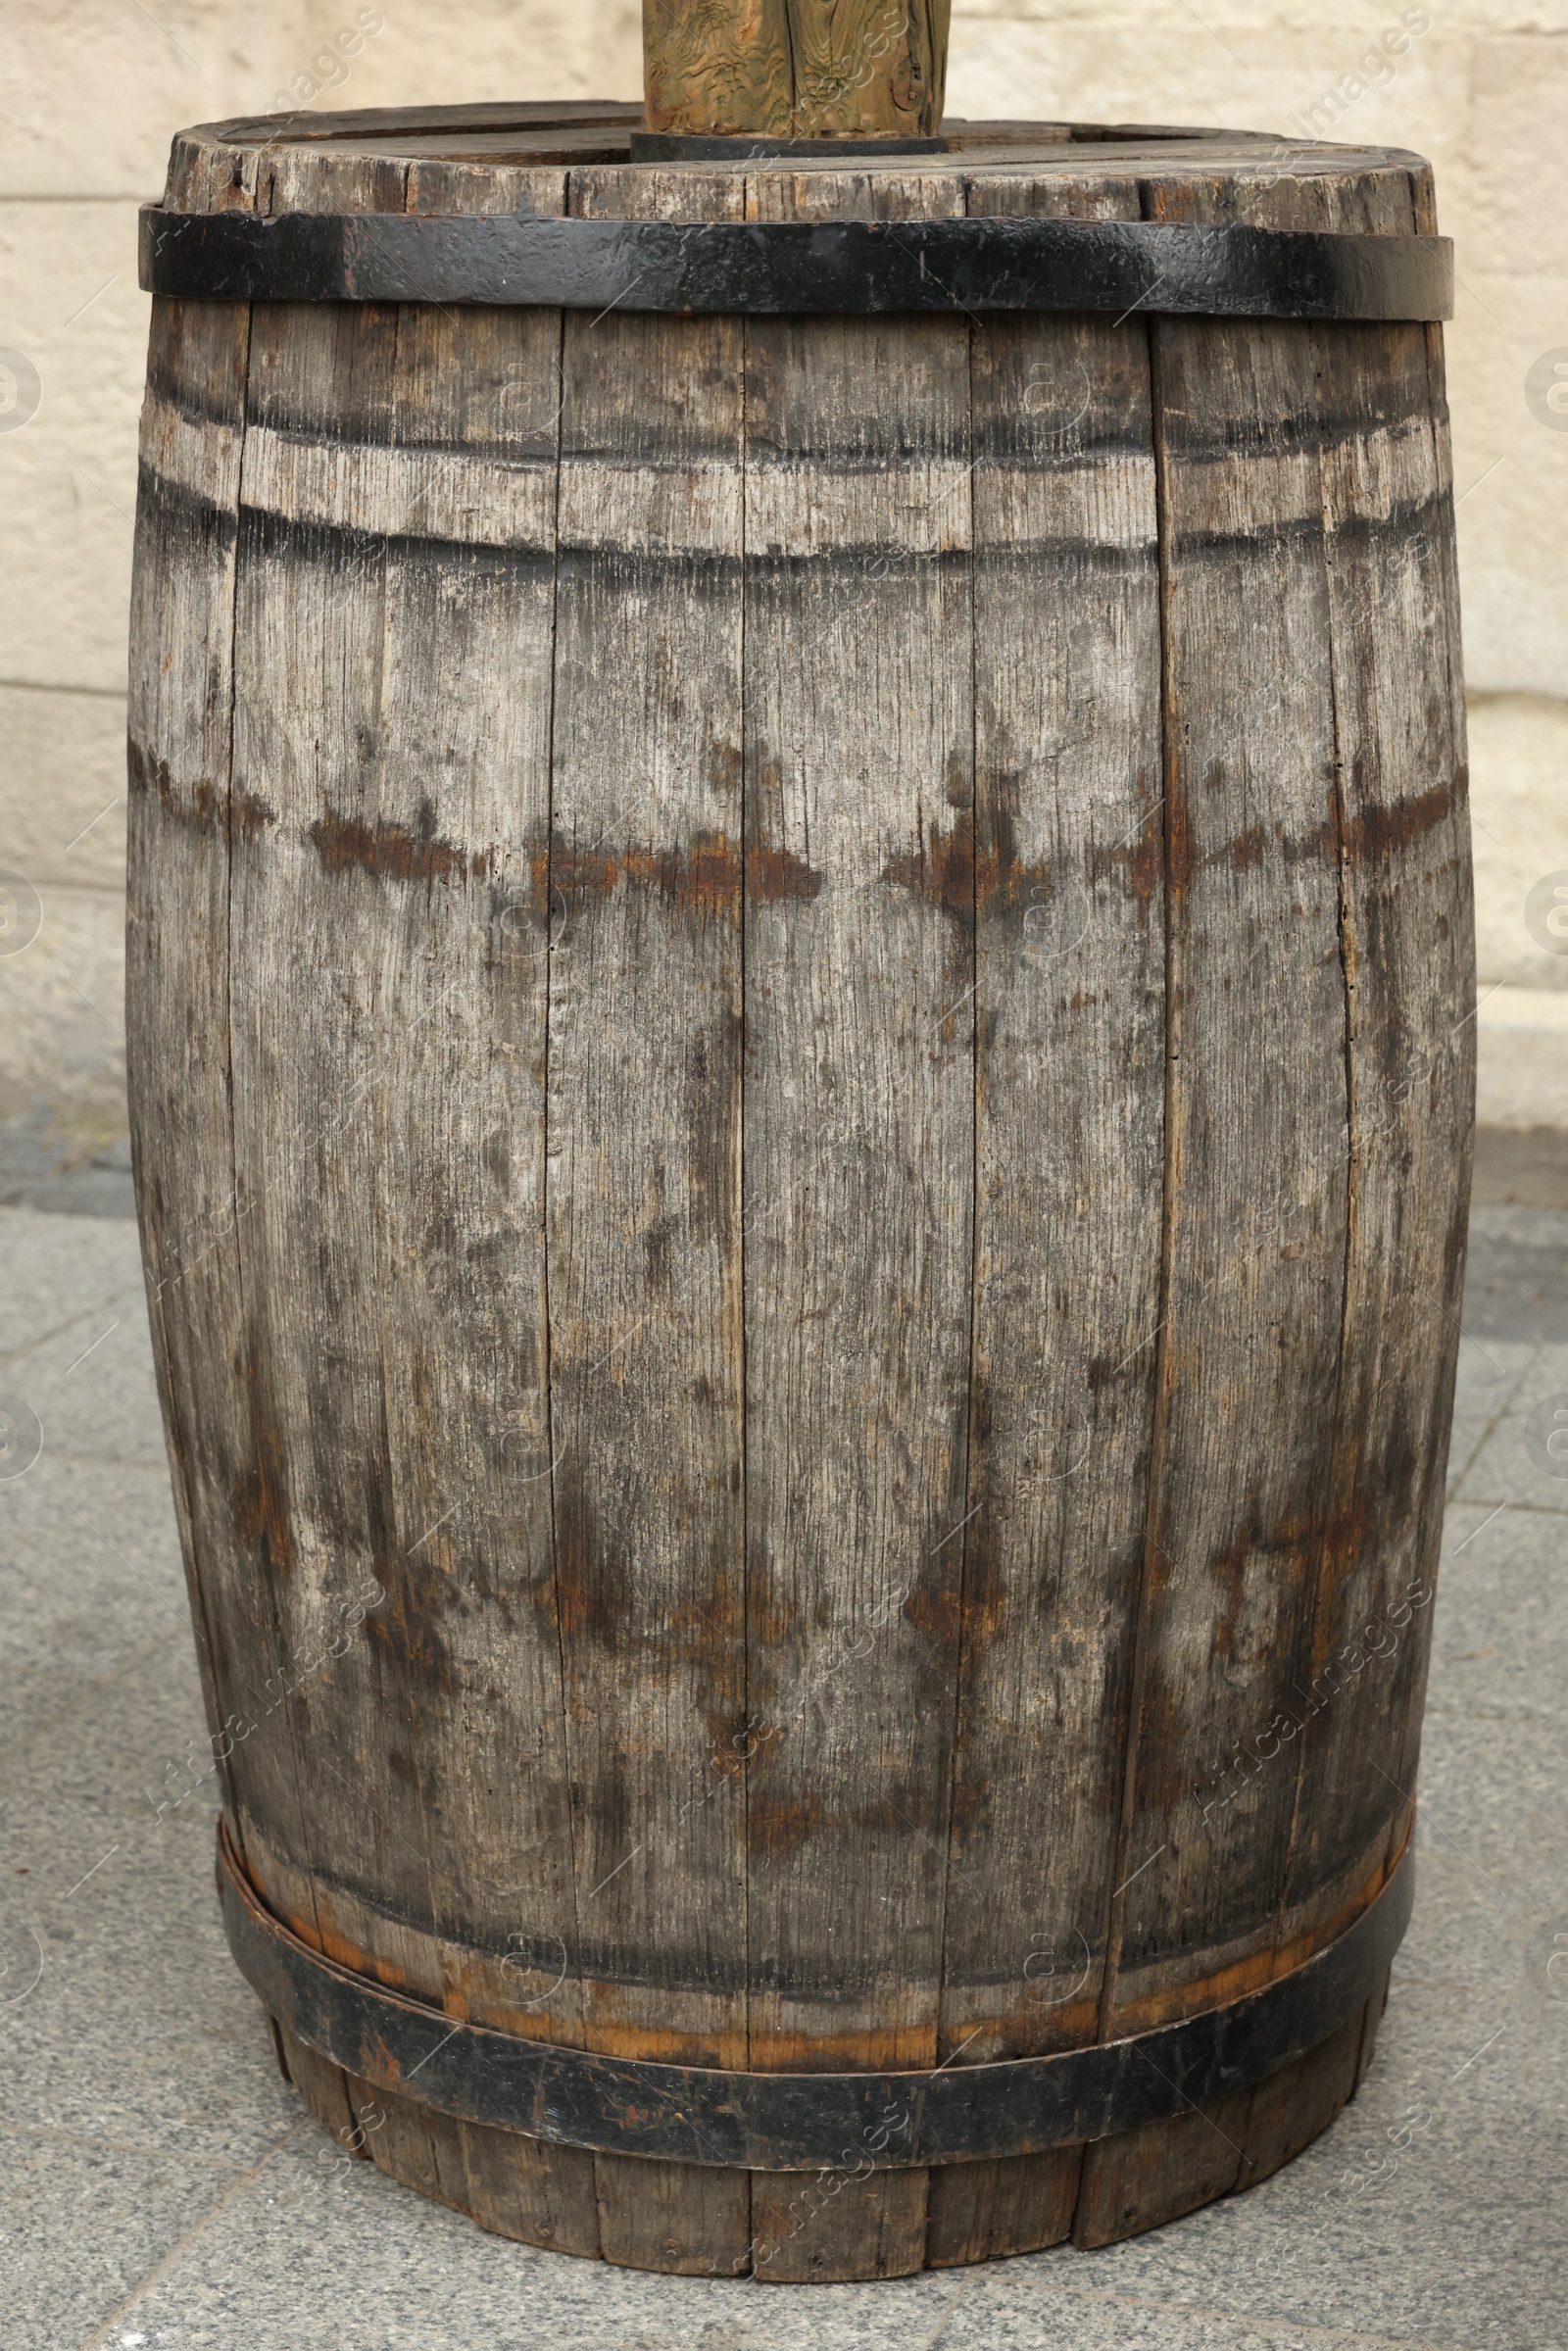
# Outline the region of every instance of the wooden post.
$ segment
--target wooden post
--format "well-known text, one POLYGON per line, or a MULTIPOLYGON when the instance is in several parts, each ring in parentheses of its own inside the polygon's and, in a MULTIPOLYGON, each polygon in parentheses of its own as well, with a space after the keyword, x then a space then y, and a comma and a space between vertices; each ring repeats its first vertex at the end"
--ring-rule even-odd
POLYGON ((807 138, 857 137, 930 137, 938 131, 943 113, 950 0, 643 0, 647 125, 658 132, 807 138))

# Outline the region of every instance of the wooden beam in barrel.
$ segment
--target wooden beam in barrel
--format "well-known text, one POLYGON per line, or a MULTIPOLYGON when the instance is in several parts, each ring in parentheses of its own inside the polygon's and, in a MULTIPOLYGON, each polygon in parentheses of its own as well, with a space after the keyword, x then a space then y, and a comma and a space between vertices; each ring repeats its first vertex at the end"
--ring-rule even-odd
POLYGON ((645 93, 648 127, 659 132, 691 135, 757 135, 774 138, 931 137, 939 130, 943 110, 951 0, 643 0, 645 93))

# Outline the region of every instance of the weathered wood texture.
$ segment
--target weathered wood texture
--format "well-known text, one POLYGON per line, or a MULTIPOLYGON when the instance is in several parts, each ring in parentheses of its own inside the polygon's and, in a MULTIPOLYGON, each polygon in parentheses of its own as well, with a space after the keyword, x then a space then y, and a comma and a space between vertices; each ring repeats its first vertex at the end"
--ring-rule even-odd
MULTIPOLYGON (((970 667, 951 653, 971 641, 968 321, 960 318, 747 322, 747 1380, 749 1706, 764 1737, 749 1776, 751 2044, 757 2069, 928 2066, 936 2063, 953 1704, 963 1547, 973 1116, 973 733, 970 667)), ((875 2275, 923 2266, 926 2174, 887 2171, 799 2210, 800 2180, 753 2176, 759 2268, 778 2278, 845 2277, 867 2239, 875 2275)), ((751 186, 755 218, 927 217, 962 209, 954 174, 770 174, 751 186)))
MULTIPOLYGON (((319 1931, 287 1706, 282 1612, 287 1540, 253 1426, 244 1332, 230 1093, 230 874, 233 838, 255 819, 229 793, 238 502, 251 319, 244 307, 155 305, 143 420, 133 619, 128 751, 129 866, 151 886, 131 889, 127 928, 127 1046, 136 1073, 132 1135, 152 1335, 213 1743, 240 1849, 280 1909, 319 1931)), ((201 210, 254 203, 256 156, 240 156, 232 172, 206 145, 176 141, 170 171, 169 198, 201 210)))
MULTIPOLYGON (((746 2064, 745 1778, 730 1741, 745 1716, 744 1394, 741 1222, 743 327, 739 319, 703 322, 616 314, 564 318, 549 890, 561 917, 551 960, 547 1196, 555 1519, 576 1881, 575 1965, 583 1972, 586 2045, 721 2068, 746 2064)), ((606 2258, 681 2271, 743 2267, 749 2228, 746 2178, 600 2154, 595 2161, 606 2258)), ((739 217, 744 187, 733 175, 574 172, 570 210, 602 218, 636 207, 662 217, 739 217)))
POLYGON ((949 0, 722 0, 699 7, 690 0, 644 0, 644 94, 648 125, 656 131, 723 135, 751 133, 775 137, 933 136, 942 122, 950 14, 949 0))
MULTIPOLYGON (((1449 479, 1436 329, 1037 317, 785 320, 161 303, 153 317, 132 651, 130 1033, 136 1156, 156 1352, 205 1687, 236 1846, 264 1898, 314 1945, 456 2016, 596 2050, 753 2070, 955 2066, 1083 2044, 1202 2009, 1284 1972, 1339 1934, 1380 1886, 1410 1824, 1464 1236, 1473 980, 1449 479)), ((1329 2124, 1369 2064, 1381 1997, 1300 2063, 1213 2108, 1083 2149, 922 2171, 876 2160, 826 2180, 586 2154, 443 2119, 284 2046, 293 2081, 346 2146, 507 2235, 654 2269, 828 2280, 1119 2237, 1259 2180, 1329 2124)), ((222 129, 176 141, 171 194, 184 205, 784 219, 1043 212, 1394 230, 1432 225, 1419 160, 1243 139, 986 130, 919 168, 626 169, 613 109, 222 129)))
MULTIPOLYGON (((1114 1863, 1133 1652, 1153 1405, 1153 1359, 1144 1340, 1158 1318, 1165 1031, 1157 549, 1147 327, 1143 321, 1040 317, 977 321, 973 348, 977 876, 974 1347, 967 1529, 941 2056, 1018 2057, 1094 2037, 1105 1966, 1104 1912, 1114 1863)), ((1019 171, 970 189, 971 210, 1136 219, 1139 190, 1127 177, 1047 178, 1019 171)), ((1072 2149, 1003 2166, 995 2193, 1037 2199, 1047 2243, 1071 2225, 1081 2157, 1072 2149)), ((969 2191, 961 2173, 948 2174, 949 2196, 969 2191)))

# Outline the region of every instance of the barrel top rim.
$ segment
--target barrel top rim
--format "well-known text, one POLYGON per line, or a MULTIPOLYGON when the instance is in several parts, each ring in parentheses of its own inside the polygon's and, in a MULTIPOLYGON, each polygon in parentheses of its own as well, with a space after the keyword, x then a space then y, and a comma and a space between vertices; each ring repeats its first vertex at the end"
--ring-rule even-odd
MULTIPOLYGON (((941 126, 949 151, 916 156, 890 154, 885 167, 864 154, 748 156, 745 173, 888 172, 903 177, 1030 170, 1082 171, 1100 165, 1105 176, 1218 171, 1240 177, 1427 170, 1427 159, 1410 150, 1311 140, 1227 127, 950 118, 941 126)), ((233 118, 181 129, 174 140, 218 148, 270 147, 343 157, 358 153, 391 162, 466 164, 475 169, 590 168, 710 175, 739 167, 710 160, 632 162, 630 134, 644 124, 643 109, 632 103, 582 100, 382 108, 233 118)))

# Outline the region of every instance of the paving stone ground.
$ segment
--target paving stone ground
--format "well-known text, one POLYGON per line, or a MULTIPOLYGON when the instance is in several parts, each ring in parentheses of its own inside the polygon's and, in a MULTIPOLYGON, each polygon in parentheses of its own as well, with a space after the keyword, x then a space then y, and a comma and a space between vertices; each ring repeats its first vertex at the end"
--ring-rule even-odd
POLYGON ((36 1416, 43 1446, 26 1474, 0 1479, 0 1639, 8 1705, 0 1737, 0 2141, 3 2189, 0 2340, 6 2351, 524 2351, 564 2343, 582 2351, 1568 2351, 1568 1840, 1563 1730, 1568 1671, 1568 1487, 1540 1441, 1557 1397, 1568 1407, 1568 1216, 1496 1187, 1476 1212, 1420 1797, 1419 1891, 1373 2071, 1356 2101, 1317 2145, 1263 2187, 1135 2242, 874 2285, 796 2288, 650 2277, 508 2244, 359 2165, 335 2175, 332 2145, 279 2079, 259 2008, 225 1953, 212 1892, 210 1788, 159 1820, 149 1797, 204 1729, 158 1420, 124 1162, 71 1169, 41 1124, 29 1166, 15 1126, 1 1132, 0 1232, 0 1399, 36 1416), (83 1209, 79 1176, 118 1186, 83 1209))

